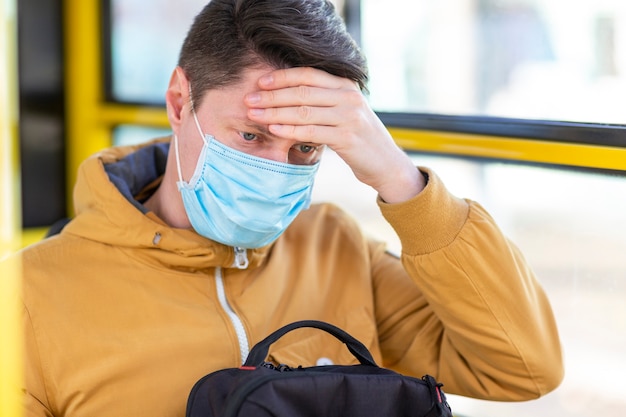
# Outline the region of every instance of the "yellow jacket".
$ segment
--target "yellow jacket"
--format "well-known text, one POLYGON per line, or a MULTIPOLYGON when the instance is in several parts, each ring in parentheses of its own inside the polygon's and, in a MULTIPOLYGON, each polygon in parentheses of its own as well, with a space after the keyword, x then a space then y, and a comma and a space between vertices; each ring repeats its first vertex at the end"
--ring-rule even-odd
MULTIPOLYGON (((401 260, 387 253, 382 243, 368 240, 352 219, 332 204, 315 205, 303 212, 274 244, 246 253, 249 264, 245 269, 234 268, 235 250, 201 237, 193 231, 171 228, 127 195, 137 196, 158 182, 169 144, 157 141, 147 146, 113 148, 88 159, 81 167, 75 191, 76 216, 59 235, 44 240, 19 254, 24 266, 23 289, 26 357, 25 393, 27 416, 183 416, 189 390, 200 377, 216 369, 239 366, 248 348, 280 326, 301 319, 316 319, 336 324, 367 345, 380 365, 420 377, 427 372, 445 384, 446 392, 495 400, 521 400, 535 398, 557 387, 563 375, 558 333, 548 300, 522 255, 501 233, 489 215, 476 203, 451 196, 434 172, 422 169, 429 179, 426 189, 411 201, 392 205, 377 201, 383 214, 399 235, 402 245, 401 260)), ((271 359, 294 366, 321 363, 354 363, 352 355, 333 337, 313 328, 294 331, 271 347, 271 359)))

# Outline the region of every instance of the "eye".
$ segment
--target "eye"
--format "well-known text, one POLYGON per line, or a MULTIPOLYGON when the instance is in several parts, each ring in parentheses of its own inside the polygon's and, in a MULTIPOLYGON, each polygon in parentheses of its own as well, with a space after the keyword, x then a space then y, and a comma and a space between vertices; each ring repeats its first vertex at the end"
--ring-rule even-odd
POLYGON ((245 140, 248 141, 252 141, 256 139, 257 137, 257 135, 252 133, 246 132, 240 132, 240 136, 245 140))
POLYGON ((298 144, 300 145, 296 145, 298 151, 302 153, 310 153, 316 150, 317 148, 316 146, 305 144, 298 144))
POLYGON ((289 162, 294 164, 301 165, 310 165, 314 164, 320 160, 321 154, 325 146, 321 144, 314 144, 300 143, 292 146, 289 155, 289 162))

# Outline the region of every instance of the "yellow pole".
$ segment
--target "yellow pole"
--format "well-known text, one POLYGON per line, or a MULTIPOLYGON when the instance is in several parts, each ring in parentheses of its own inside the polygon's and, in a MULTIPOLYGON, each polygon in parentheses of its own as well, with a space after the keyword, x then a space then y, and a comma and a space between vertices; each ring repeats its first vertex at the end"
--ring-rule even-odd
POLYGON ((103 82, 100 44, 101 34, 100 20, 101 8, 100 1, 94 0, 67 0, 64 9, 65 25, 65 37, 64 44, 67 57, 65 61, 66 76, 67 124, 67 170, 68 207, 73 207, 72 194, 78 168, 84 159, 96 152, 111 146, 111 136, 110 125, 102 123, 99 116, 103 100, 101 88, 103 82))
MULTIPOLYGON (((19 165, 17 141, 18 132, 17 63, 16 45, 17 31, 16 0, 0 0, 0 262, 4 260, 21 245, 20 235, 21 223, 19 205, 19 165)), ((22 348, 19 321, 19 296, 21 269, 15 264, 4 262, 0 271, 0 417, 14 417, 22 415, 18 389, 21 385, 22 373, 22 348)))

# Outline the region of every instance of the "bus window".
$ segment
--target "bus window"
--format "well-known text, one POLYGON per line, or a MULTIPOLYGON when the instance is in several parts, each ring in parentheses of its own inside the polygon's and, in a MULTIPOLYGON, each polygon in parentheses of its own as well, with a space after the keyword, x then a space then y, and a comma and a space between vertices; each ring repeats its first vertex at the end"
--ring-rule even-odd
POLYGON ((108 0, 109 7, 102 7, 108 14, 110 35, 105 38, 105 42, 110 42, 110 64, 107 83, 108 99, 112 101, 135 103, 158 104, 164 103, 164 96, 172 71, 176 64, 180 47, 195 14, 206 4, 206 0, 183 0, 174 2, 165 0, 153 0, 148 8, 144 1, 108 0), (162 23, 167 20, 167 25, 162 23))
MULTIPOLYGON (((152 105, 160 105, 164 103, 164 96, 172 71, 176 65, 179 51, 185 36, 195 16, 206 4, 207 0, 180 0, 175 2, 168 0, 152 0, 148 8, 143 0, 105 0, 102 10, 105 14, 105 57, 106 99, 113 102, 138 103, 152 105)), ((343 0, 334 1, 340 11, 343 6, 343 0)))
POLYGON ((433 0, 361 0, 361 34, 363 46, 370 63, 371 79, 370 89, 373 106, 379 111, 396 111, 458 115, 483 115, 532 119, 622 124, 625 120, 623 110, 626 99, 626 38, 624 30, 626 19, 626 3, 620 0, 569 2, 566 11, 562 0, 481 0, 477 1, 433 0))

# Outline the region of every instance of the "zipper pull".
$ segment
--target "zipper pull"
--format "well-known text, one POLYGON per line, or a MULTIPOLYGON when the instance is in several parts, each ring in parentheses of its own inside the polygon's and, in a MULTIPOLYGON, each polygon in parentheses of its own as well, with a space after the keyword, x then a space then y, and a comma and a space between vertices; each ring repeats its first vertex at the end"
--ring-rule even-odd
POLYGON ((442 389, 443 384, 436 381, 435 378, 429 375, 424 375, 422 378, 427 384, 431 392, 431 395, 440 408, 444 412, 440 415, 447 416, 451 416, 451 408, 448 402, 444 392, 442 389))
POLYGON ((249 266, 249 262, 246 249, 239 247, 234 247, 234 251, 235 257, 234 261, 233 266, 239 269, 245 269, 249 266))
POLYGON ((279 366, 274 369, 278 370, 279 372, 292 371, 293 371, 293 368, 285 364, 280 364, 279 366))

